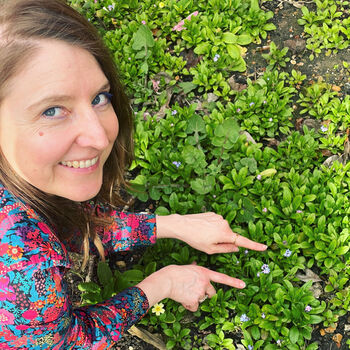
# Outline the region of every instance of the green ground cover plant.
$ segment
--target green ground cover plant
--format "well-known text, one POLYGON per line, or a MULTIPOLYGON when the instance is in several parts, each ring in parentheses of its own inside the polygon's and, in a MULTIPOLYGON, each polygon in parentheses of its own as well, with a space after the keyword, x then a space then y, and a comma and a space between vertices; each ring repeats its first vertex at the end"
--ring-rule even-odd
MULTIPOLYGON (((163 2, 154 0, 69 0, 70 4, 81 12, 98 27, 114 57, 130 96, 135 115, 135 159, 130 170, 134 174, 132 194, 141 202, 154 201, 159 215, 173 213, 185 214, 206 211, 214 211, 226 218, 234 231, 268 245, 269 249, 264 254, 241 250, 238 254, 205 255, 175 241, 160 241, 146 252, 140 262, 127 272, 112 271, 106 263, 99 263, 98 282, 81 283, 83 304, 95 303, 137 282, 163 265, 198 263, 243 279, 248 287, 239 291, 218 287, 217 296, 202 303, 192 319, 184 308, 171 300, 165 300, 163 312, 158 316, 150 311, 140 324, 164 335, 168 349, 202 349, 205 343, 213 349, 235 349, 238 340, 247 349, 317 349, 317 344, 310 341, 314 325, 332 326, 350 310, 349 164, 336 162, 330 166, 324 166, 325 157, 322 150, 338 155, 347 152, 350 108, 349 96, 341 96, 322 80, 306 85, 306 76, 296 70, 284 71, 289 58, 287 50, 271 43, 269 53, 265 54, 267 70, 255 80, 247 78, 247 86, 239 91, 233 89, 230 80, 235 74, 246 71, 245 55, 249 43, 260 44, 275 27, 271 20, 274 13, 262 10, 257 0, 168 0, 163 2), (313 293, 313 281, 300 277, 310 270, 315 271, 322 281, 322 299, 313 293), (320 128, 295 128, 295 120, 300 117, 320 120, 320 128)), ((325 50, 329 54, 347 47, 350 39, 347 1, 314 1, 314 11, 304 6, 298 23, 304 27, 311 59, 325 50)))

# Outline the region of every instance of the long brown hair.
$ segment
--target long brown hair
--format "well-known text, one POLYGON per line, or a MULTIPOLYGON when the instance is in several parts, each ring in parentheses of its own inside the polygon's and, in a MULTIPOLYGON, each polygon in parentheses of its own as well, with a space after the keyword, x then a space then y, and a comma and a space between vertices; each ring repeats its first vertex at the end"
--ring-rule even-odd
MULTIPOLYGON (((0 105, 6 91, 6 87, 12 77, 19 72, 35 53, 41 40, 48 39, 60 40, 86 50, 95 57, 111 86, 112 104, 118 117, 120 128, 118 136, 113 146, 111 153, 104 166, 103 184, 100 190, 93 203, 107 203, 113 206, 124 204, 118 190, 125 186, 124 171, 131 161, 133 153, 133 138, 132 113, 129 101, 119 80, 116 67, 109 51, 105 46, 95 27, 89 23, 86 19, 62 0, 0 0, 0 105)), ((68 239, 74 232, 81 231, 86 263, 88 255, 89 238, 94 242, 103 259, 103 248, 100 240, 96 232, 96 225, 107 224, 106 218, 99 218, 94 215, 89 215, 84 203, 79 203, 60 197, 45 193, 31 185, 15 173, 0 150, 0 181, 14 195, 26 205, 33 209, 48 222, 61 240, 68 239)))

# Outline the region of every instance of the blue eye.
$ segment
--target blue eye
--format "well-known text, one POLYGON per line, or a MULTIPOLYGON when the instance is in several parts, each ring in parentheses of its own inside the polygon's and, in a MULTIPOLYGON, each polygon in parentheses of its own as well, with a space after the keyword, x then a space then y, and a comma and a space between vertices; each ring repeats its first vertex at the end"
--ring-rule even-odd
POLYGON ((60 115, 61 107, 52 107, 43 112, 43 115, 46 117, 50 118, 55 117, 59 117, 60 115))
POLYGON ((102 92, 97 95, 92 102, 92 105, 95 106, 103 106, 108 104, 111 102, 112 94, 108 92, 102 92))

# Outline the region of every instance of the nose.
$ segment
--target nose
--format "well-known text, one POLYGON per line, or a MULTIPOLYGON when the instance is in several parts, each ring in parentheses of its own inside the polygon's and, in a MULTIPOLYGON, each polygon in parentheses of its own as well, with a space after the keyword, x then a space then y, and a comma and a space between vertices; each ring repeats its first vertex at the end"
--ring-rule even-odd
POLYGON ((98 114, 91 107, 81 111, 75 120, 77 124, 78 134, 76 139, 76 143, 82 147, 90 147, 94 148, 98 150, 104 150, 109 144, 107 125, 104 125, 104 122, 107 116, 102 116, 98 114))

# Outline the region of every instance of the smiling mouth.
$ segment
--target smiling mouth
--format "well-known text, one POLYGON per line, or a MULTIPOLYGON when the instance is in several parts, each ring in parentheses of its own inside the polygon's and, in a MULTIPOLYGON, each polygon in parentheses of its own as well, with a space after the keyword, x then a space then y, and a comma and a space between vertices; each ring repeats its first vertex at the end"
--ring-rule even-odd
POLYGON ((99 157, 98 156, 90 160, 72 161, 63 161, 58 163, 71 168, 88 168, 94 165, 95 165, 98 160, 99 157))

